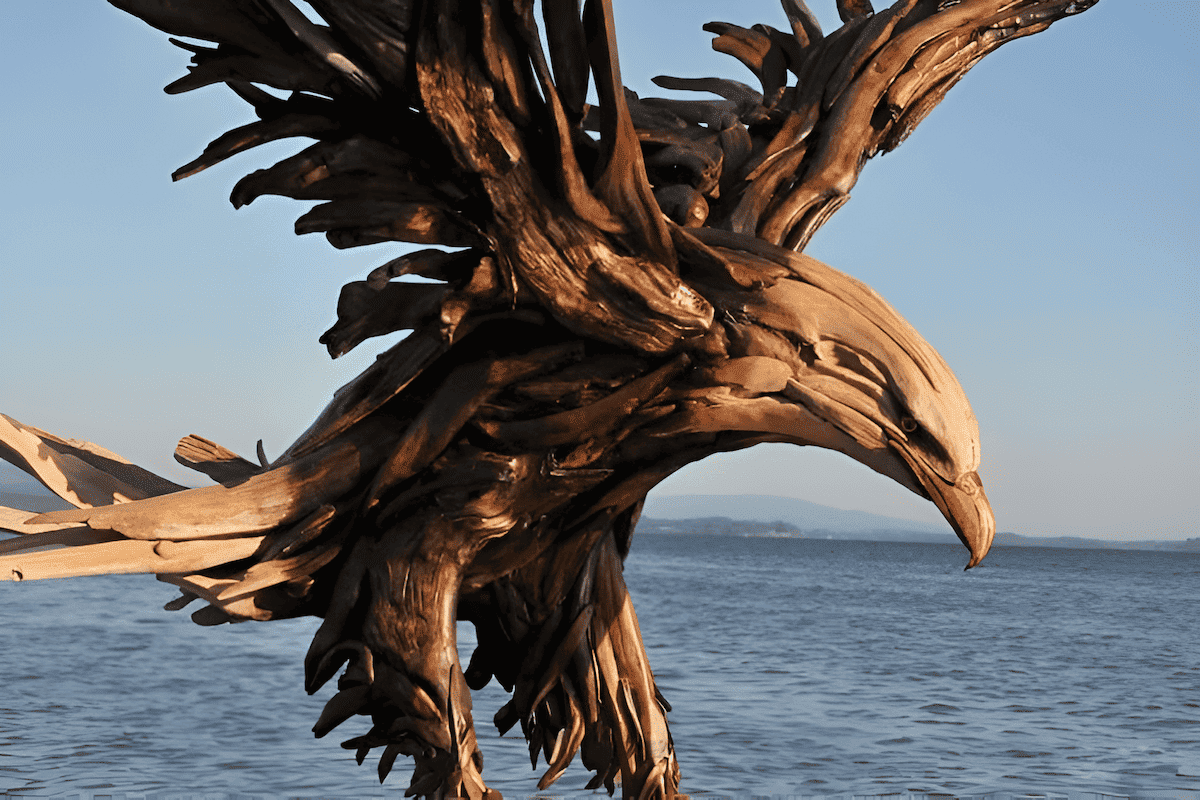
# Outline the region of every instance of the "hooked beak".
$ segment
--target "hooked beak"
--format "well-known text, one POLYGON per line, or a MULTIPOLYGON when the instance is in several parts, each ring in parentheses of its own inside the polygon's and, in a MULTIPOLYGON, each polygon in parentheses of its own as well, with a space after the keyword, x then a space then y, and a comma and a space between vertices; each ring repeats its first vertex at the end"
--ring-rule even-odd
POLYGON ((966 472, 958 476, 953 484, 945 480, 901 443, 893 440, 889 444, 907 463, 930 499, 936 504, 959 538, 972 554, 966 569, 970 569, 978 565, 989 551, 995 534, 995 518, 977 472, 966 472))

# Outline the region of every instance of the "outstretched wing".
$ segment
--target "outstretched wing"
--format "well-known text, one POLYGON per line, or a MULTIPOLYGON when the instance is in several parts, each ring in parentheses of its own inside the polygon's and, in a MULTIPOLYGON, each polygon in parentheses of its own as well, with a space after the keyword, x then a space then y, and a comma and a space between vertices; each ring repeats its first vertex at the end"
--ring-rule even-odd
POLYGON ((990 3, 967 0, 901 0, 876 14, 869 0, 837 0, 842 26, 826 36, 803 0, 782 0, 790 31, 759 23, 748 28, 716 21, 703 27, 716 35, 712 47, 739 60, 751 73, 755 86, 723 78, 653 78, 659 87, 712 94, 720 99, 680 100, 631 98, 630 107, 645 150, 650 177, 664 211, 681 225, 713 227, 760 238, 792 250, 802 250, 816 232, 846 200, 868 158, 895 149, 972 66, 1001 44, 1047 29, 1053 21, 1089 8, 1095 1, 990 3))
MULTIPOLYGON (((174 41, 194 52, 190 74, 167 87, 173 93, 223 81, 254 107, 258 120, 222 135, 175 175, 184 177, 261 143, 298 135, 318 140, 314 146, 238 182, 231 197, 237 207, 267 193, 322 202, 296 221, 297 233, 323 232, 336 248, 394 240, 466 248, 478 258, 490 252, 509 279, 496 293, 513 295, 518 281, 564 324, 593 338, 660 352, 674 348, 680 338, 701 334, 711 322, 711 307, 679 279, 668 225, 659 212, 647 180, 640 147, 621 88, 611 10, 607 2, 588 3, 581 13, 574 1, 544 3, 554 74, 546 58, 532 2, 314 2, 326 24, 312 23, 288 1, 166 3, 155 0, 113 0, 117 6, 170 33, 217 43, 215 48, 174 41), (583 132, 584 96, 592 75, 601 101, 594 116, 602 134, 595 141, 583 132), (292 93, 285 98, 265 91, 261 85, 292 93)), ((429 254, 384 269, 390 277, 405 272, 443 277, 453 265, 470 276, 469 255, 449 265, 441 255, 429 254)), ((335 355, 365 337, 410 320, 376 317, 351 336, 331 331, 329 346, 335 355)))
MULTIPOLYGON (((666 352, 710 327, 712 307, 679 278, 678 260, 696 248, 680 227, 707 226, 758 237, 797 251, 847 198, 867 158, 896 147, 966 71, 991 50, 1089 6, 1094 0, 1022 0, 1009 4, 904 0, 876 14, 867 0, 840 0, 842 26, 826 37, 804 0, 783 0, 791 30, 710 22, 714 48, 735 57, 752 72, 757 88, 727 78, 656 78, 663 88, 703 92, 721 99, 678 100, 639 98, 622 87, 610 1, 546 0, 540 29, 532 1, 493 0, 477 4, 415 0, 312 2, 322 21, 313 23, 288 0, 165 2, 161 0, 112 0, 113 4, 176 36, 208 42, 204 45, 173 40, 193 52, 193 66, 167 90, 180 92, 223 81, 252 106, 258 120, 222 135, 174 175, 181 178, 265 142, 291 137, 316 139, 312 147, 239 181, 230 198, 239 207, 266 193, 322 202, 296 221, 297 233, 323 232, 337 248, 394 240, 457 247, 496 258, 511 294, 524 288, 561 323, 586 336, 651 352, 666 352), (585 101, 592 80, 600 102, 592 108, 585 101)), ((335 356, 367 336, 412 325, 414 311, 382 313, 326 336, 335 356)), ((382 269, 372 287, 404 272, 447 278, 446 258, 433 252, 382 269)), ((393 297, 403 308, 429 308, 410 297, 393 297)), ((364 289, 348 289, 347 304, 363 303, 364 289)), ((463 255, 456 277, 469 276, 471 257, 463 255)))

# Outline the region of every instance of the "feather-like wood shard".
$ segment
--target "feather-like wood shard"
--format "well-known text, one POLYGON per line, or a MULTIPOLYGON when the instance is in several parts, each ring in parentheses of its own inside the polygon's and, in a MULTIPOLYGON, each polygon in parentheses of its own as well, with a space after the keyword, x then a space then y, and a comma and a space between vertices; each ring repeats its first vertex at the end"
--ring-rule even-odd
POLYGON ((368 2, 339 2, 335 0, 309 0, 310 4, 340 37, 351 43, 362 55, 374 75, 394 93, 408 88, 412 28, 414 24, 414 12, 420 7, 411 0, 372 0, 368 2))
POLYGON ((320 343, 325 344, 332 358, 340 357, 368 338, 417 327, 438 314, 451 289, 443 285, 393 282, 376 289, 366 281, 356 281, 343 287, 338 303, 338 322, 321 336, 320 343))
POLYGON ((203 473, 219 483, 235 482, 247 479, 261 471, 262 467, 205 438, 193 434, 183 437, 177 445, 174 456, 179 463, 203 473))

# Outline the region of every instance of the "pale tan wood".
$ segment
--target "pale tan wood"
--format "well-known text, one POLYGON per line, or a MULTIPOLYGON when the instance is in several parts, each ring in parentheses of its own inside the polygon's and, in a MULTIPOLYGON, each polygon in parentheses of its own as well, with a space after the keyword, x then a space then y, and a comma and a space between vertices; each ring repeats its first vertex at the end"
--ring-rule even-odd
POLYGON ((204 569, 253 555, 263 541, 263 537, 182 542, 148 541, 124 539, 33 553, 20 553, 0 556, 0 580, 36 580, 110 574, 188 572, 204 569))
POLYGON ((64 523, 30 524, 28 521, 38 516, 41 512, 32 511, 0 506, 0 531, 4 531, 24 535, 82 528, 87 527, 76 523, 64 523))
POLYGON ((719 363, 711 369, 712 381, 717 384, 727 386, 735 386, 751 392, 768 393, 781 391, 794 373, 793 368, 788 364, 772 358, 759 356, 746 356, 719 363))
POLYGON ((261 534, 300 519, 318 508, 328 499, 335 499, 354 489, 363 475, 369 474, 385 457, 394 438, 393 427, 386 419, 375 419, 362 424, 314 453, 253 476, 241 484, 192 489, 134 504, 124 504, 44 513, 32 521, 38 523, 85 523, 93 529, 114 530, 130 538, 150 541, 200 539, 261 534))
POLYGON ((63 439, 0 414, 0 456, 24 470, 61 498, 78 507, 88 507, 136 500, 177 491, 183 487, 136 466, 112 452, 91 443, 63 439))

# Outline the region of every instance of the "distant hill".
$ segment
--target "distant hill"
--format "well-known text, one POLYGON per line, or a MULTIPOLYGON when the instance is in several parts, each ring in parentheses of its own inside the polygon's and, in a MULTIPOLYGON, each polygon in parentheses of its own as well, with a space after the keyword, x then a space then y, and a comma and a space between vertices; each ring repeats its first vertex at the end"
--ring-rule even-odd
POLYGON ((1009 532, 1003 532, 996 535, 993 546, 1013 546, 1063 548, 1071 549, 1080 548, 1085 549, 1098 548, 1103 549, 1150 550, 1200 553, 1200 536, 1181 541, 1175 540, 1145 540, 1123 541, 1099 540, 1080 537, 1031 537, 1009 532))
MULTIPOLYGON (((795 528, 803 538, 817 538, 946 543, 959 541, 947 525, 935 525, 916 521, 830 507, 795 498, 760 495, 689 495, 661 496, 651 495, 646 502, 637 531, 644 533, 715 533, 721 524, 713 521, 724 517, 732 530, 737 521, 760 523, 784 523, 795 528)), ((994 546, 1124 549, 1200 552, 1200 537, 1179 541, 1114 541, 1075 537, 1031 537, 1009 532, 996 533, 994 546)), ((734 535, 764 535, 760 533, 740 533, 734 535)))
POLYGON ((725 517, 735 520, 765 523, 782 522, 794 527, 810 538, 863 539, 890 541, 957 542, 957 538, 947 524, 933 524, 826 506, 795 498, 761 495, 686 495, 664 496, 651 495, 647 500, 642 515, 645 521, 688 520, 725 517))
POLYGON ((804 533, 794 525, 781 521, 763 522, 739 520, 733 520, 727 517, 708 517, 703 518, 680 520, 656 520, 642 518, 637 527, 637 533, 742 536, 767 537, 774 538, 805 538, 804 533))

